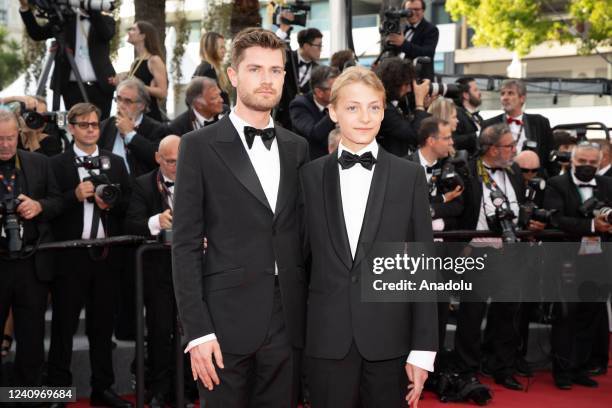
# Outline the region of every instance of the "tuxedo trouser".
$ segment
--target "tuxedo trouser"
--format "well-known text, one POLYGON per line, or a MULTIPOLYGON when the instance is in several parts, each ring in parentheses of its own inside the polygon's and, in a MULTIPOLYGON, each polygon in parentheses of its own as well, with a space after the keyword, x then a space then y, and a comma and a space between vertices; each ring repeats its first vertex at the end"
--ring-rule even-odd
POLYGON ((215 369, 221 382, 211 391, 205 389, 200 380, 198 384, 201 406, 208 408, 292 408, 297 407, 297 394, 300 372, 299 368, 300 352, 291 346, 284 320, 280 290, 277 283, 275 288, 272 314, 268 331, 262 346, 252 354, 242 355, 223 353, 223 344, 220 345, 223 356, 224 369, 215 369))
MULTIPOLYGON (((99 86, 98 82, 87 82, 83 84, 90 103, 91 103, 100 109, 101 113, 100 121, 101 121, 109 117, 112 103, 113 92, 106 92, 99 86)), ((74 105, 84 101, 76 81, 69 81, 62 91, 62 97, 67 111, 74 105)))
POLYGON ((114 295, 117 290, 116 267, 109 258, 99 261, 92 260, 88 250, 84 249, 64 250, 59 257, 57 276, 52 285, 52 308, 53 312, 51 338, 47 367, 47 384, 53 386, 70 386, 72 382, 71 365, 73 338, 78 328, 81 309, 85 306, 86 314, 86 332, 89 342, 89 351, 91 370, 91 389, 102 391, 111 387, 114 382, 114 376, 112 358, 112 340, 114 317, 113 313, 114 295))
POLYGON ((35 271, 34 260, 32 258, 24 260, 8 261, 0 260, 0 327, 4 328, 9 311, 12 307, 14 323, 14 336, 16 343, 16 353, 14 363, 14 377, 11 385, 18 386, 40 386, 42 382, 42 372, 44 361, 44 337, 45 323, 44 318, 47 305, 48 286, 44 283, 39 281, 35 271))
POLYGON ((348 353, 343 359, 326 359, 307 357, 306 361, 312 408, 395 408, 405 407, 408 382, 407 374, 405 370, 406 356, 382 361, 369 361, 363 358, 353 341, 348 353))

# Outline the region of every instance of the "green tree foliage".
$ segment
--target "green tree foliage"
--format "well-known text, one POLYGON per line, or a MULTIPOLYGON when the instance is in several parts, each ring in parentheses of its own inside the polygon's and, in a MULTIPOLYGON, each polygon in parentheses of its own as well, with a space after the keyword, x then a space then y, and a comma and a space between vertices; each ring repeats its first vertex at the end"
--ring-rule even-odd
POLYGON ((599 46, 612 46, 612 20, 609 15, 612 8, 612 0, 571 0, 566 2, 549 0, 446 0, 446 9, 455 21, 465 16, 469 25, 476 31, 473 40, 475 45, 509 49, 525 56, 535 46, 549 40, 557 40, 563 42, 575 42, 582 53, 589 53, 599 46))
POLYGON ((2 89, 13 82, 19 75, 23 67, 23 61, 21 57, 20 48, 19 44, 16 41, 8 39, 8 33, 4 27, 0 27, 0 89, 2 89))

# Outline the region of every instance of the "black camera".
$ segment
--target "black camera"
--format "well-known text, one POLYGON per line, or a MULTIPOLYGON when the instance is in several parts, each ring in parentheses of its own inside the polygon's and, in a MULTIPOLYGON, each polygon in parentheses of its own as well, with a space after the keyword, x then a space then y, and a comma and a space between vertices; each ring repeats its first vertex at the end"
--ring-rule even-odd
POLYGON ((31 129, 36 130, 40 129, 44 127, 48 124, 53 124, 59 127, 64 127, 66 123, 66 112, 49 112, 39 113, 34 110, 24 109, 22 107, 20 115, 23 119, 26 126, 31 129))
POLYGON ((526 200, 523 204, 519 206, 519 212, 518 223, 519 227, 526 229, 528 226, 530 221, 532 220, 555 226, 553 221, 553 217, 557 211, 556 209, 548 210, 539 208, 535 202, 535 198, 538 192, 542 192, 546 187, 546 181, 541 178, 535 177, 528 182, 526 192, 526 200))
POLYGON ((384 12, 384 16, 379 28, 379 31, 382 36, 387 36, 390 34, 401 34, 401 18, 408 18, 412 16, 413 12, 410 10, 389 9, 384 12))
POLYGON ((515 215, 511 209, 507 198, 504 193, 498 190, 493 190, 490 194, 490 198, 492 203, 495 208, 495 212, 485 216, 490 230, 496 232, 501 233, 504 242, 518 242, 518 240, 513 222, 515 215))
MULTIPOLYGON (((304 27, 306 26, 307 15, 311 10, 311 6, 307 4, 302 0, 297 0, 293 3, 290 3, 283 6, 276 7, 274 14, 274 21, 280 20, 280 23, 290 25, 296 25, 304 27), (293 14, 294 18, 293 20, 288 20, 281 16, 280 17, 280 13, 285 10, 288 10, 293 14)), ((273 4, 275 3, 271 2, 273 4)))
POLYGON ((455 155, 446 159, 440 169, 435 169, 432 174, 432 180, 435 179, 437 190, 443 194, 455 190, 458 186, 465 187, 464 179, 468 177, 467 160, 468 162, 468 152, 465 150, 460 150, 455 153, 455 155))
MULTIPOLYGON (((110 169, 110 160, 107 156, 88 157, 75 157, 75 164, 77 168, 81 167, 87 170, 89 174, 89 177, 84 178, 83 181, 90 181, 94 186, 95 194, 101 198, 105 203, 111 206, 115 204, 121 197, 121 190, 120 185, 111 183, 107 175, 103 174, 95 174, 93 170, 106 170, 110 169)), ((87 201, 92 203, 95 201, 94 197, 89 197, 87 201)))
POLYGON ((22 236, 22 220, 17 211, 20 201, 16 197, 15 193, 6 189, 5 190, 0 201, 0 232, 4 231, 6 246, 10 254, 21 251, 23 245, 22 236))
POLYGON ((453 99, 459 98, 464 90, 462 87, 454 83, 444 83, 440 81, 436 81, 434 77, 434 68, 432 58, 422 56, 416 58, 413 60, 415 75, 417 83, 422 83, 425 79, 429 79, 431 81, 429 91, 429 96, 435 96, 439 95, 453 99))
POLYGON ((569 163, 571 159, 571 152, 567 151, 566 152, 562 152, 558 150, 554 150, 550 152, 549 157, 549 161, 552 162, 556 162, 560 164, 563 163, 569 163))
POLYGON ((612 224, 612 206, 599 200, 594 196, 587 200, 579 207, 579 211, 583 216, 587 218, 598 217, 602 216, 607 223, 612 224))
POLYGON ((58 8, 61 12, 72 8, 79 8, 83 10, 106 11, 112 11, 114 8, 114 0, 29 0, 29 4, 43 11, 52 11, 58 8))

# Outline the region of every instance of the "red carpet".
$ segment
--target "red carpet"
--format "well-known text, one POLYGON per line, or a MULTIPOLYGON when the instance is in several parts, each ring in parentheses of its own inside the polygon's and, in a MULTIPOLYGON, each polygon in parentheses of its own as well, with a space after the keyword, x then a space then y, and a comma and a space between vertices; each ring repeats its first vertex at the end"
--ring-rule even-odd
MULTIPOLYGON (((569 391, 558 390, 554 385, 550 372, 538 372, 532 380, 528 390, 521 392, 508 390, 495 384, 489 379, 482 380, 492 388, 494 395, 489 407, 520 408, 534 407, 541 408, 612 408, 612 374, 610 370, 606 376, 594 377, 599 383, 599 388, 593 389, 577 386, 569 391)), ((419 404, 419 408, 449 408, 453 406, 477 406, 473 404, 452 404, 439 402, 434 394, 426 393, 425 397, 419 404)), ((69 404, 69 408, 85 408, 89 406, 88 400, 82 399, 73 404, 69 404)), ((527 385, 526 379, 520 378, 522 384, 527 385)), ((127 397, 134 402, 134 395, 127 397)))

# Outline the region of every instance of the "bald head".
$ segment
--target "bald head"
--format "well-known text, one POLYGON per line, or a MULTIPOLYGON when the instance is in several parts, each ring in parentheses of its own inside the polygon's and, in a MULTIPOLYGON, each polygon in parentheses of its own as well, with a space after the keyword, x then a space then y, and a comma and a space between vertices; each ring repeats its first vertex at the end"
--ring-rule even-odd
POLYGON ((518 164, 521 169, 525 181, 528 181, 537 175, 537 173, 540 167, 540 163, 539 156, 534 152, 529 150, 525 150, 520 153, 515 157, 514 161, 518 164))
POLYGON ((156 152, 156 160, 160 167, 162 174, 167 178, 173 181, 176 179, 176 175, 178 152, 180 141, 180 137, 176 135, 168 135, 162 139, 159 145, 158 152, 156 152))

